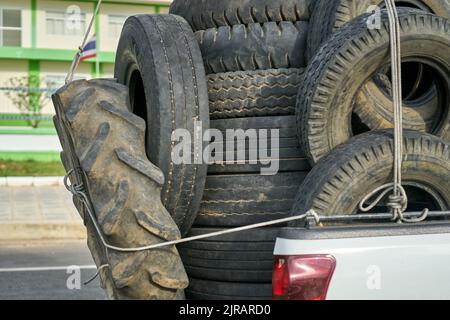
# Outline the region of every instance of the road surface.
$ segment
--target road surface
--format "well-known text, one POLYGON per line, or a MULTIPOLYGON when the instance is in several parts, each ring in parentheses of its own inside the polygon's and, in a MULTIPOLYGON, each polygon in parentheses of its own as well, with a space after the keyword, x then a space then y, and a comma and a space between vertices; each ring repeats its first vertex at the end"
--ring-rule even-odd
POLYGON ((0 300, 16 299, 73 300, 101 300, 106 299, 104 292, 100 287, 98 278, 86 286, 82 283, 91 278, 95 273, 94 265, 85 241, 73 241, 71 242, 49 242, 29 244, 10 244, 0 243, 0 300))

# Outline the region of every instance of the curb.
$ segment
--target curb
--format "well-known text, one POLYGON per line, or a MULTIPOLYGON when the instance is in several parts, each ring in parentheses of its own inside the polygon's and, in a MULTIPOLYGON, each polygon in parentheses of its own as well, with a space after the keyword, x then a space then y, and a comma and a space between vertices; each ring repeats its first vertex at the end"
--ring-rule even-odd
POLYGON ((0 223, 0 241, 10 242, 8 241, 45 240, 82 240, 86 239, 86 231, 85 227, 81 221, 77 223, 75 222, 66 222, 54 222, 32 223, 28 222, 20 223, 15 222, 11 223, 0 223))
POLYGON ((28 187, 59 186, 64 186, 63 179, 64 181, 64 177, 0 177, 0 187, 28 187))

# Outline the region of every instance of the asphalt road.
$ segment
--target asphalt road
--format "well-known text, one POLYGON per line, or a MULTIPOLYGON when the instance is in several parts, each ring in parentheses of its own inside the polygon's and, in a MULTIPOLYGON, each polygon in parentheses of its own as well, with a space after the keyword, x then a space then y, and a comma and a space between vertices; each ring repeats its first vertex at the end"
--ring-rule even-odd
POLYGON ((107 299, 99 283, 98 278, 86 286, 83 283, 94 275, 96 270, 85 241, 74 241, 72 242, 54 242, 27 244, 0 244, 0 300, 18 299, 45 300, 92 300, 107 299))

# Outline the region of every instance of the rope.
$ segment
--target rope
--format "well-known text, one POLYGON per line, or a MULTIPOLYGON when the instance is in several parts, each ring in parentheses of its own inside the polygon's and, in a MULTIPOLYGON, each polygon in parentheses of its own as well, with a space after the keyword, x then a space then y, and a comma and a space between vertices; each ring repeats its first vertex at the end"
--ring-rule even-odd
POLYGON ((127 248, 119 247, 111 245, 106 241, 94 216, 94 211, 84 188, 82 185, 70 185, 68 182, 69 176, 74 173, 74 170, 70 170, 64 179, 64 184, 68 191, 81 200, 87 210, 88 215, 101 241, 105 247, 114 251, 123 252, 134 252, 152 250, 188 242, 230 234, 254 229, 300 220, 310 217, 314 218, 318 225, 320 222, 320 217, 313 209, 302 215, 269 221, 226 230, 219 231, 202 235, 194 236, 186 238, 139 247, 127 248))
POLYGON ((82 53, 87 41, 89 35, 91 31, 93 24, 98 13, 102 2, 102 0, 98 0, 95 10, 84 36, 83 40, 81 44, 78 48, 78 50, 73 60, 70 68, 65 80, 66 85, 67 84, 73 81, 73 79, 74 73, 78 66, 79 65, 82 53))
POLYGON ((96 272, 90 279, 85 282, 84 281, 84 285, 87 285, 96 279, 101 271, 102 270, 109 267, 109 264, 104 264, 102 265, 98 268, 96 272))
POLYGON ((406 219, 403 214, 406 210, 408 205, 408 198, 405 190, 402 185, 403 138, 403 126, 402 122, 403 108, 401 72, 401 37, 398 13, 394 0, 384 0, 386 4, 390 28, 391 57, 392 71, 392 83, 394 114, 394 176, 393 183, 384 185, 376 189, 366 196, 360 203, 359 207, 361 211, 367 212, 374 208, 386 195, 393 191, 393 193, 389 196, 387 204, 393 214, 393 221, 412 223, 423 221, 427 218, 429 210, 425 209, 422 216, 416 219, 406 219), (379 193, 381 194, 369 205, 365 206, 366 202, 372 198, 379 193))

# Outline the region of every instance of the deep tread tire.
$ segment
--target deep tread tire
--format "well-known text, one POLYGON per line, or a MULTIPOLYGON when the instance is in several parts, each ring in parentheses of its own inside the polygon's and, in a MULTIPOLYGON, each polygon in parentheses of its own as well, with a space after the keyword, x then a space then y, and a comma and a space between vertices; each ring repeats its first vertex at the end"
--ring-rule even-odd
POLYGON ((240 118, 246 117, 275 116, 291 115, 295 114, 295 108, 296 98, 301 81, 303 78, 303 69, 272 69, 270 70, 244 71, 208 75, 208 83, 210 114, 211 119, 240 118))
MULTIPOLYGON (((58 90, 52 98, 61 118, 55 119, 62 144, 64 148, 62 159, 67 170, 82 168, 88 195, 94 207, 96 219, 107 242, 120 247, 136 247, 159 243, 180 238, 180 233, 175 223, 161 202, 160 192, 164 181, 164 176, 160 169, 147 160, 145 150, 145 121, 128 111, 128 91, 126 87, 109 80, 79 80, 71 83, 58 90), (74 162, 67 156, 69 152, 75 152, 78 160, 74 162)), ((83 207, 76 200, 75 204, 85 221, 88 231, 88 245, 97 266, 108 264, 108 268, 102 269, 100 273, 101 281, 110 299, 178 299, 183 297, 183 290, 189 283, 181 260, 175 247, 131 253, 124 253, 105 249, 83 207)), ((71 176, 72 183, 80 182, 71 176)))
MULTIPOLYGON (((134 113, 146 118, 147 126, 147 155, 165 174, 166 182, 162 191, 162 201, 184 235, 189 230, 198 210, 203 191, 207 168, 207 164, 174 164, 171 155, 172 149, 176 142, 170 140, 175 129, 186 129, 194 137, 195 121, 201 121, 203 130, 209 129, 209 109, 206 77, 199 47, 192 31, 184 19, 174 15, 137 15, 129 18, 125 23, 119 43, 116 57, 115 76, 119 82, 130 87, 134 113)), ((191 149, 194 154, 203 151, 195 148, 193 138, 191 149)))
MULTIPOLYGON (((329 39, 332 34, 337 30, 342 27, 356 17, 365 14, 371 5, 381 5, 383 0, 315 0, 315 7, 311 16, 307 50, 307 60, 310 61, 318 51, 322 44, 329 39)), ((430 12, 445 18, 450 18, 450 4, 448 1, 436 0, 395 0, 402 3, 401 5, 407 5, 430 12)))
POLYGON ((203 30, 223 26, 231 26, 239 24, 243 24, 273 22, 289 21, 293 22, 303 20, 309 20, 311 0, 284 0, 280 1, 268 0, 252 0, 248 1, 236 0, 219 1, 215 0, 176 0, 171 4, 170 13, 182 16, 189 22, 194 31, 203 30))
POLYGON ((308 22, 302 21, 295 22, 270 22, 262 24, 235 25, 231 27, 226 26, 217 28, 213 28, 203 31, 198 31, 195 33, 200 45, 207 74, 240 71, 248 71, 264 69, 293 68, 301 68, 305 66, 305 61, 306 39, 308 28, 308 22))
MULTIPOLYGON (((274 226, 273 228, 257 229, 247 231, 241 235, 231 235, 227 238, 212 238, 179 245, 179 249, 188 274, 191 278, 207 280, 231 282, 270 283, 271 281, 273 264, 273 253, 276 237, 280 229, 274 226)), ((193 228, 190 235, 198 235, 219 231, 222 229, 210 228, 193 228)))
MULTIPOLYGON (((381 30, 369 30, 366 25, 367 15, 358 17, 332 36, 315 57, 306 70, 303 84, 299 91, 297 106, 298 133, 303 148, 312 165, 334 148, 349 139, 352 135, 351 124, 351 117, 354 97, 358 92, 362 83, 388 61, 389 35, 387 17, 383 12, 382 17, 383 24, 381 30)), ((438 65, 446 75, 442 75, 443 88, 446 92, 447 100, 450 92, 450 61, 447 56, 450 49, 449 21, 431 14, 419 12, 415 10, 402 9, 398 11, 401 28, 402 52, 404 56, 419 56, 431 60, 438 65)), ((442 116, 438 118, 440 125, 436 126, 432 133, 450 141, 450 113, 448 102, 442 101, 444 108, 442 116)), ((406 121, 404 127, 409 128, 406 121)))
MULTIPOLYGON (((292 213, 296 216, 313 209, 320 215, 349 214, 355 213, 359 203, 365 196, 377 188, 393 181, 393 130, 383 130, 370 132, 356 137, 342 145, 325 157, 315 166, 301 186, 292 213)), ((450 206, 450 143, 437 137, 415 131, 405 130, 403 142, 404 151, 402 173, 404 186, 420 186, 425 191, 436 196, 432 198, 439 206, 438 210, 448 210, 450 206)))

